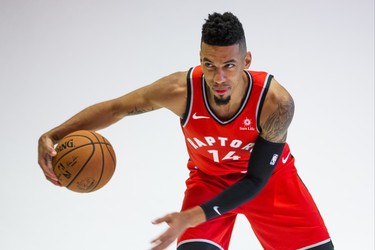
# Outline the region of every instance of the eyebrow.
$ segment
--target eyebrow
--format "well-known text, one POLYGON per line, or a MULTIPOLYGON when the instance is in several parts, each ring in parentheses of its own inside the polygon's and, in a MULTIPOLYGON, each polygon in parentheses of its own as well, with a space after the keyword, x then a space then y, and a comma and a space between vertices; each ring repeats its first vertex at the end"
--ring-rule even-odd
MULTIPOLYGON (((238 62, 234 59, 230 59, 230 60, 224 62, 223 64, 233 63, 238 62)), ((203 61, 207 61, 212 63, 212 61, 205 57, 204 56, 203 61)))

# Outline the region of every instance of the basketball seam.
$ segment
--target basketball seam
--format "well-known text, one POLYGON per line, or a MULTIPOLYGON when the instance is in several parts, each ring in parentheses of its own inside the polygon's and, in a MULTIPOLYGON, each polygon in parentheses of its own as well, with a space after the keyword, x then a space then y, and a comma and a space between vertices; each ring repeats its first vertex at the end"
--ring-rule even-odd
MULTIPOLYGON (((94 191, 93 190, 97 187, 100 182, 102 178, 105 166, 104 161, 105 161, 104 156, 104 152, 102 147, 102 143, 99 143, 99 144, 101 150, 102 160, 102 164, 100 176, 95 186, 89 191, 88 192, 94 191)), ((99 141, 99 139, 97 135, 91 132, 94 137, 99 141)))
MULTIPOLYGON (((116 166, 116 159, 114 154, 114 150, 112 146, 109 142, 107 142, 104 144, 107 150, 111 157, 113 165, 116 166)), ((104 137, 103 139, 106 141, 106 140, 104 137)))

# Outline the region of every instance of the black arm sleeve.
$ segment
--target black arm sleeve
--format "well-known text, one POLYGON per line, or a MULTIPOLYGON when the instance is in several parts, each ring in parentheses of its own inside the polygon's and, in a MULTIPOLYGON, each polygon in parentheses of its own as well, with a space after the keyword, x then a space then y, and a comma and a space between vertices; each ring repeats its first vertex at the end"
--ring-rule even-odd
POLYGON ((211 219, 227 212, 241 205, 255 197, 263 188, 272 174, 284 148, 285 143, 275 143, 267 141, 259 136, 256 141, 250 159, 249 158, 248 170, 244 178, 229 187, 212 199, 201 205, 201 206, 205 213, 207 220, 211 219))

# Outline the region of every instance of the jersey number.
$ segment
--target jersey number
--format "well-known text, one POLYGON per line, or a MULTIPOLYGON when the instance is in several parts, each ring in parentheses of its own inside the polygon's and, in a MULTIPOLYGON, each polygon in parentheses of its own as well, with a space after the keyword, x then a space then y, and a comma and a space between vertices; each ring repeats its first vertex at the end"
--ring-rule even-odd
MULTIPOLYGON (((222 161, 227 160, 239 160, 240 158, 240 156, 234 155, 235 153, 235 151, 231 151, 221 159, 222 161)), ((219 150, 208 150, 209 153, 212 154, 214 162, 221 162, 219 161, 220 157, 218 151, 219 150)))

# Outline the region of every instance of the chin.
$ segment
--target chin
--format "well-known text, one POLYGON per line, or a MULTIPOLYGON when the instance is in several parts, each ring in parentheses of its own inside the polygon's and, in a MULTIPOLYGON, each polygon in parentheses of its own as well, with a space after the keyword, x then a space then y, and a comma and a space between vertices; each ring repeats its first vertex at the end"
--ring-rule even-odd
POLYGON ((231 96, 224 97, 220 97, 214 96, 214 98, 215 104, 220 106, 221 105, 227 105, 230 101, 231 100, 231 96))

